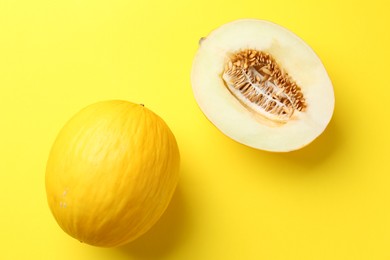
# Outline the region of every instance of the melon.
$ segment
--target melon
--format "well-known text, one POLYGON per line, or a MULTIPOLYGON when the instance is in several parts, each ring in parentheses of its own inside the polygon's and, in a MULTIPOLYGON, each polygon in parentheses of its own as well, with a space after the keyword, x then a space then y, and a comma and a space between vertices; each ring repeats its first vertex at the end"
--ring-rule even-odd
POLYGON ((167 207, 177 186, 179 176, 180 156, 178 146, 174 135, 163 119, 143 105, 120 100, 110 100, 99 102, 88 106, 80 111, 68 121, 59 133, 51 149, 47 163, 45 179, 47 199, 51 211, 58 224, 67 234, 84 243, 102 247, 113 247, 122 245, 134 240, 146 232, 157 222, 167 207))
POLYGON ((191 80, 194 97, 201 110, 213 125, 227 136, 240 143, 257 149, 275 152, 286 152, 296 150, 306 146, 314 140, 325 130, 333 115, 335 99, 332 83, 324 66, 314 51, 300 38, 289 30, 279 25, 269 21, 253 19, 242 19, 225 24, 214 30, 207 37, 202 37, 192 65, 191 80))

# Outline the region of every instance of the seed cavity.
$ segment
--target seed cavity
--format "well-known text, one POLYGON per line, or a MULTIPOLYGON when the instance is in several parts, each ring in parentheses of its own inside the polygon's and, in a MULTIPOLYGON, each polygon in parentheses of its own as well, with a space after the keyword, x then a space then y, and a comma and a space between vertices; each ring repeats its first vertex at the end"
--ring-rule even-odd
POLYGON ((226 86, 229 90, 246 108, 267 119, 277 123, 287 123, 292 117, 295 111, 304 112, 307 106, 301 89, 281 67, 277 63, 273 57, 268 53, 251 49, 247 49, 236 52, 230 55, 223 72, 222 78, 226 86))

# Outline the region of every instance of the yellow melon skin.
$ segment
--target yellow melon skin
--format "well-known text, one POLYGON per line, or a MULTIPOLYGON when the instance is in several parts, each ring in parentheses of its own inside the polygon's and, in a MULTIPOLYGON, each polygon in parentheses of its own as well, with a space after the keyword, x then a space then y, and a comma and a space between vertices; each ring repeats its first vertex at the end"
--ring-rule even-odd
POLYGON ((154 113, 142 105, 118 100, 109 100, 90 105, 79 112, 65 125, 58 135, 53 145, 48 159, 45 179, 47 198, 50 209, 60 227, 67 233, 80 241, 91 245, 105 247, 113 247, 122 245, 136 239, 150 229, 161 216, 167 207, 178 183, 180 158, 178 146, 174 136, 164 121, 154 113))

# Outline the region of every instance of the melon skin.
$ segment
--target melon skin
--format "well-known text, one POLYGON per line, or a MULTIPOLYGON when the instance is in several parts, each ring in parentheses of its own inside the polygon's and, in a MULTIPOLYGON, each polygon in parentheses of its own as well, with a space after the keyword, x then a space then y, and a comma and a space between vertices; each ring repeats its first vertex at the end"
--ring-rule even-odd
POLYGON ((288 152, 303 148, 312 142, 326 129, 333 115, 335 101, 332 83, 325 68, 316 53, 299 37, 287 29, 270 21, 253 19, 240 19, 223 25, 213 30, 210 34, 203 38, 195 55, 192 66, 191 79, 192 88, 195 99, 201 110, 210 122, 225 135, 238 142, 256 149, 274 152, 288 152), (230 54, 244 49, 253 49, 269 53, 277 62, 295 81, 301 88, 307 103, 307 108, 305 112, 298 112, 294 113, 293 119, 284 124, 276 124, 270 123, 266 120, 260 119, 240 103, 228 90, 221 76, 230 54))
POLYGON ((175 137, 165 122, 157 115, 142 105, 120 100, 110 100, 96 103, 85 108, 75 115, 63 128, 58 135, 52 147, 47 163, 45 181, 47 198, 50 209, 55 219, 61 228, 71 236, 84 243, 102 247, 115 247, 131 242, 149 230, 159 219, 169 204, 177 185, 179 177, 180 157, 178 146, 175 137))

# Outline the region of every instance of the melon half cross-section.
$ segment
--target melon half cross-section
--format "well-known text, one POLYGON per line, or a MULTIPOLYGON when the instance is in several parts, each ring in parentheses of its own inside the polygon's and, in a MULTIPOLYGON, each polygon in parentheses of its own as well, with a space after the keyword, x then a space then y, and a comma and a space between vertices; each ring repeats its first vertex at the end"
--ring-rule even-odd
POLYGON ((323 132, 329 123, 334 110, 334 93, 332 84, 326 71, 321 61, 312 49, 302 40, 290 31, 278 25, 268 21, 251 19, 244 19, 228 23, 211 32, 208 36, 201 39, 199 48, 193 62, 191 77, 192 87, 195 98, 200 108, 208 119, 222 132, 229 137, 245 145, 262 150, 281 152, 297 150, 309 144, 323 132))

